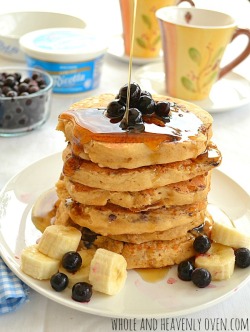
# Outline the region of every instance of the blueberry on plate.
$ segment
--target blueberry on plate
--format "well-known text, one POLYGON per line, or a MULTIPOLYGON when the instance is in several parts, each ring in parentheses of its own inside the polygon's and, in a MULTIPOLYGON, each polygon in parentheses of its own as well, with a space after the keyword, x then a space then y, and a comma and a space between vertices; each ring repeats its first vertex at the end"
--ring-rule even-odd
POLYGON ((64 290, 68 285, 69 280, 68 279, 67 275, 63 274, 65 273, 58 272, 51 277, 50 282, 51 286, 55 291, 60 292, 64 290))
POLYGON ((246 268, 250 266, 250 250, 246 248, 240 248, 235 250, 235 262, 236 266, 240 267, 241 268, 246 268))
POLYGON ((194 270, 194 266, 191 261, 187 260, 184 261, 178 264, 177 270, 179 279, 183 280, 184 281, 190 281, 191 279, 192 274, 194 270))
POLYGON ((211 276, 210 272, 206 269, 202 268, 196 268, 193 272, 191 278, 192 282, 198 287, 200 288, 204 288, 208 286, 210 284, 211 280, 211 276))
POLYGON ((196 252, 201 254, 205 253, 209 250, 211 246, 211 242, 209 238, 205 235, 201 235, 197 237, 196 237, 193 243, 193 246, 196 252))
POLYGON ((72 299, 78 302, 89 302, 91 298, 92 294, 92 285, 86 282, 79 282, 75 284, 72 289, 72 299))
POLYGON ((81 267, 82 263, 82 259, 79 253, 74 251, 70 251, 70 252, 65 253, 62 259, 62 265, 67 271, 71 272, 75 272, 81 267))

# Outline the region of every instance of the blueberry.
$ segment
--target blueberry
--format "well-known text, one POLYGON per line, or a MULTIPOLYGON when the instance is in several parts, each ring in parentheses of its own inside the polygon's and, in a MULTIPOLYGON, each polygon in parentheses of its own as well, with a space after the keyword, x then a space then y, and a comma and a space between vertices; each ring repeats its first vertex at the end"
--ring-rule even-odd
POLYGON ((120 100, 113 100, 108 104, 106 114, 108 118, 115 118, 122 117, 124 114, 126 109, 125 106, 120 104, 119 101, 120 100))
POLYGON ((64 290, 68 285, 69 280, 68 279, 67 275, 63 274, 65 273, 58 272, 51 277, 50 282, 51 286, 55 291, 60 292, 64 290))
POLYGON ((62 265, 67 271, 71 272, 75 272, 81 267, 82 263, 82 259, 79 253, 74 251, 70 251, 70 252, 65 253, 62 259, 62 265))
POLYGON ((191 276, 194 270, 194 266, 191 261, 190 261, 187 260, 180 263, 179 264, 177 270, 178 272, 178 276, 181 280, 185 281, 189 281, 191 280, 191 276))
POLYGON ((209 250, 211 246, 211 242, 209 238, 205 235, 201 235, 197 237, 196 237, 193 243, 193 246, 196 252, 199 253, 205 253, 209 250))
POLYGON ((72 299, 79 302, 89 302, 91 298, 92 294, 92 285, 86 282, 79 282, 75 284, 72 289, 72 299))
MULTIPOLYGON (((139 85, 137 83, 133 82, 130 85, 130 99, 129 104, 132 108, 133 107, 137 106, 141 93, 141 89, 139 85)), ((125 84, 119 91, 119 96, 118 94, 120 101, 124 104, 126 104, 127 100, 128 84, 125 84)))
POLYGON ((138 132, 144 131, 145 127, 143 123, 142 115, 140 111, 138 109, 134 108, 130 108, 129 110, 128 119, 128 123, 126 123, 126 119, 124 117, 122 120, 120 124, 120 126, 123 130, 127 130, 126 129, 131 131, 132 130, 138 132))
POLYGON ((240 248, 235 250, 235 262, 236 266, 240 267, 241 268, 246 268, 250 266, 250 250, 246 248, 240 248))
POLYGON ((21 83, 18 88, 19 95, 20 94, 24 92, 28 92, 29 86, 27 83, 21 83))
POLYGON ((155 113, 159 116, 163 117, 167 117, 169 116, 170 108, 170 103, 166 101, 161 101, 157 103, 155 109, 155 113))
POLYGON ((151 98, 152 98, 152 94, 149 92, 145 90, 142 90, 141 92, 141 96, 147 96, 151 98))
POLYGON ((143 114, 153 114, 155 110, 155 103, 151 96, 146 95, 142 95, 139 100, 138 104, 138 108, 141 112, 143 114))
POLYGON ((211 280, 211 276, 210 272, 206 269, 202 268, 196 268, 193 272, 191 278, 192 281, 197 287, 202 288, 206 287, 210 284, 211 280))

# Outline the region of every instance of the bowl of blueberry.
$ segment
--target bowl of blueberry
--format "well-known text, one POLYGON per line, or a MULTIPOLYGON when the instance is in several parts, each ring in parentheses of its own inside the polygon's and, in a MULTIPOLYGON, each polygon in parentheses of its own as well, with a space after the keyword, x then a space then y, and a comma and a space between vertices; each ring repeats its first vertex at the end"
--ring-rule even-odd
POLYGON ((53 83, 52 77, 44 71, 37 69, 25 67, 0 67, 0 136, 16 136, 26 133, 39 127, 46 122, 50 113, 50 105, 53 83))

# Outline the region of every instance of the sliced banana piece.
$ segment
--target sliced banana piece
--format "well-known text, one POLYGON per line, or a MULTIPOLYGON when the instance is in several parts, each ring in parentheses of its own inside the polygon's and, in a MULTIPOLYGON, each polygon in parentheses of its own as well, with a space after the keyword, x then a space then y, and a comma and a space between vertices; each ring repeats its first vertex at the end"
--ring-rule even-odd
POLYGON ((26 274, 36 279, 42 280, 45 279, 50 279, 52 275, 58 272, 60 261, 56 259, 52 258, 49 257, 43 254, 38 250, 37 244, 24 248, 21 254, 21 270, 26 274))
POLYGON ((66 269, 61 266, 59 268, 59 272, 63 273, 66 275, 67 275, 69 281, 68 283, 68 287, 71 288, 77 283, 80 282, 88 282, 89 284, 89 276, 90 266, 81 267, 79 270, 73 273, 67 271, 66 269))
POLYGON ((89 280, 92 285, 94 290, 110 295, 114 295, 118 293, 123 287, 125 283, 127 276, 127 263, 125 259, 122 255, 109 251, 105 249, 101 248, 97 249, 93 258, 91 262, 90 267, 89 280))
POLYGON ((235 263, 235 259, 234 250, 227 246, 217 243, 212 243, 210 249, 204 254, 198 255, 195 260, 195 267, 200 268, 204 268, 208 270, 211 274, 212 280, 223 280, 228 279, 232 276, 234 269, 235 263))
POLYGON ((82 282, 90 282, 89 280, 90 264, 93 257, 95 253, 95 249, 86 249, 88 250, 84 250, 78 251, 82 259, 82 263, 81 268, 77 271, 73 273, 67 271, 66 269, 61 266, 59 268, 59 272, 61 272, 68 276, 69 281, 68 285, 69 289, 73 287, 75 283, 82 282))
POLYGON ((79 250, 78 252, 80 255, 82 259, 82 267, 90 266, 90 264, 93 258, 96 251, 96 249, 81 249, 83 250, 79 250))
POLYGON ((38 246, 38 250, 42 253, 52 258, 60 259, 61 260, 63 256, 66 252, 72 251, 76 251, 79 245, 81 238, 81 232, 77 229, 73 227, 69 226, 59 225, 51 225, 46 228, 39 241, 38 246))
POLYGON ((216 211, 216 213, 212 213, 213 218, 214 222, 211 233, 211 238, 214 242, 226 245, 236 249, 239 248, 244 247, 250 249, 250 233, 246 234, 234 227, 234 226, 230 219, 226 214, 221 211, 216 211))

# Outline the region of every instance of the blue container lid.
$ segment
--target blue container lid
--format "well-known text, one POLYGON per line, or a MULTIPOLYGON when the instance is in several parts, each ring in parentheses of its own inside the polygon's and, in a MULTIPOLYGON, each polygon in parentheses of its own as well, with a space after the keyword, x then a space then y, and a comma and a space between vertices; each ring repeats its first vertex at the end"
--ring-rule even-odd
POLYGON ((107 49, 107 42, 103 36, 98 36, 84 29, 70 28, 53 28, 51 29, 45 29, 33 31, 24 35, 20 39, 20 46, 24 53, 34 58, 46 61, 67 63, 84 61, 93 59, 105 53, 107 49))

